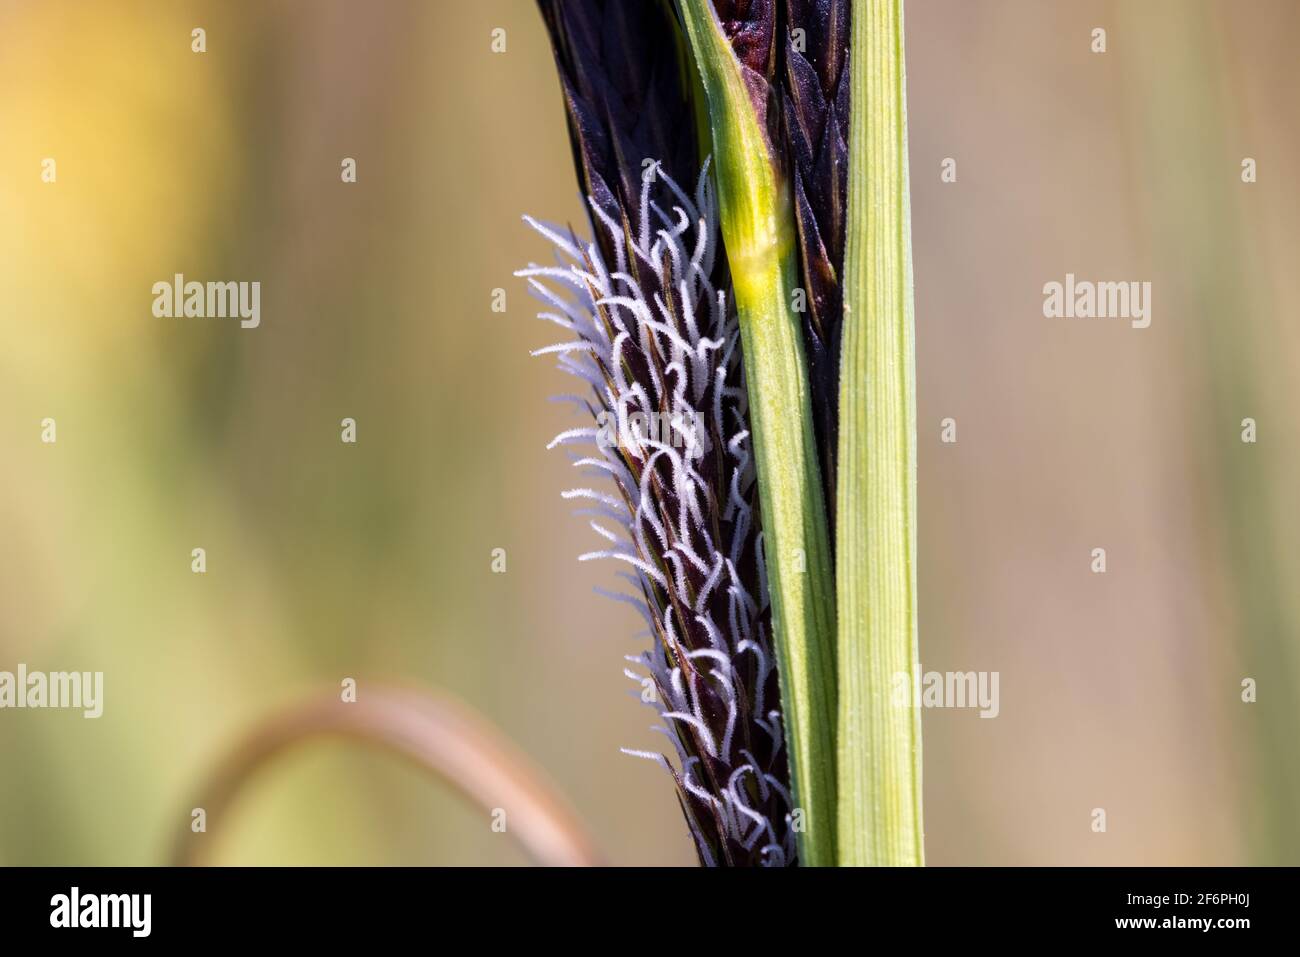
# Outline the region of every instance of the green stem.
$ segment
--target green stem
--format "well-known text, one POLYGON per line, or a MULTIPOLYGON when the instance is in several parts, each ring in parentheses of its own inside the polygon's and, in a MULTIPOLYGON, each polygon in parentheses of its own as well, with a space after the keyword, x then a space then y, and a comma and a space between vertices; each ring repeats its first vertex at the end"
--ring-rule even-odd
POLYGON ((916 617, 916 470, 914 346, 902 0, 853 0, 849 197, 841 382, 837 511, 838 675, 838 862, 843 865, 919 865, 923 863, 920 715, 912 696, 918 665, 916 617))
POLYGON ((792 781, 802 821, 796 822, 802 864, 817 866, 835 864, 835 732, 834 585, 828 532, 812 422, 811 401, 799 322, 791 297, 798 283, 791 198, 749 98, 739 66, 708 0, 679 0, 679 6, 708 102, 722 228, 741 327, 753 443, 758 474, 764 544, 792 781))

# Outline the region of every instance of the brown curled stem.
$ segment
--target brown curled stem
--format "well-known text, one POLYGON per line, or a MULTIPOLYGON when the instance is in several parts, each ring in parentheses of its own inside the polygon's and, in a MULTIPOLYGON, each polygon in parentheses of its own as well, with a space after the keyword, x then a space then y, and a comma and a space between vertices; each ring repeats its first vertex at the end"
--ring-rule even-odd
MULTIPOLYGON (((204 808, 208 825, 224 819, 241 793, 261 769, 295 746, 323 737, 340 737, 378 746, 409 759, 485 810, 506 810, 506 832, 539 864, 550 866, 598 866, 602 859, 575 813, 542 772, 521 751, 481 717, 446 695, 391 688, 362 688, 355 702, 344 702, 333 689, 289 707, 260 722, 233 748, 197 791, 190 808, 204 808)), ((210 851, 210 836, 192 832, 188 815, 174 845, 171 862, 177 866, 199 865, 210 851)))

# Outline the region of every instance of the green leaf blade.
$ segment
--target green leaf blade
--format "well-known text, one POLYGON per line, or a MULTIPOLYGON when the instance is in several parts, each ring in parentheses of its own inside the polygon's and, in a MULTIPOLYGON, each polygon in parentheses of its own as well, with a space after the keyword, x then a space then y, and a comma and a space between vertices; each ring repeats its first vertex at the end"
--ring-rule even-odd
POLYGON ((920 714, 911 695, 917 675, 915 353, 910 228, 902 0, 855 0, 852 16, 852 105, 843 348, 841 359, 839 466, 837 502, 838 688, 838 863, 845 865, 919 865, 923 863, 920 714))
POLYGON ((791 306, 798 281, 794 220, 789 188, 753 106, 742 70, 708 0, 679 0, 678 4, 708 102, 722 228, 739 313, 755 456, 759 480, 765 556, 771 597, 786 736, 797 810, 803 813, 799 859, 806 865, 826 866, 835 864, 835 734, 836 711, 834 574, 812 419, 811 397, 799 318, 791 306))

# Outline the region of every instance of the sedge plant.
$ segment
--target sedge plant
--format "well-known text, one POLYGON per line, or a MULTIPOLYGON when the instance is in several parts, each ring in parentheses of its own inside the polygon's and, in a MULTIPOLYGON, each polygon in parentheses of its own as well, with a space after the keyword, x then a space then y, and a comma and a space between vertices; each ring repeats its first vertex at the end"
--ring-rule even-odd
MULTIPOLYGON (((624 668, 674 754, 628 749, 668 771, 702 865, 910 865, 923 863, 919 712, 893 696, 901 676, 911 689, 917 669, 914 345, 901 0, 537 0, 555 53, 577 174, 590 216, 590 234, 524 217, 552 248, 554 261, 519 270, 564 339, 535 353, 554 356, 580 389, 558 397, 583 419, 552 441, 590 481, 566 491, 601 542, 579 559, 612 561, 625 588, 601 593, 636 609, 651 645, 624 668)), ((349 703, 331 693, 268 717, 240 742, 198 791, 195 803, 222 817, 252 777, 275 756, 322 735, 350 737, 413 759, 485 809, 509 802, 521 846, 545 864, 592 864, 601 858, 563 799, 487 722, 438 695, 378 688, 349 703)), ((192 864, 202 850, 187 822, 174 859, 192 864)))
POLYGON ((647 688, 677 757, 638 751, 669 768, 702 864, 921 864, 919 714, 892 694, 901 673, 910 685, 916 669, 914 362, 901 0, 683 0, 631 4, 610 0, 540 0, 561 79, 576 167, 591 214, 592 237, 529 220, 556 247, 557 263, 521 271, 570 339, 547 349, 588 391, 567 397, 589 422, 561 433, 553 445, 580 447, 574 464, 611 484, 571 490, 606 544, 583 557, 619 561, 631 590, 614 595, 640 611, 653 645, 627 674, 647 688))

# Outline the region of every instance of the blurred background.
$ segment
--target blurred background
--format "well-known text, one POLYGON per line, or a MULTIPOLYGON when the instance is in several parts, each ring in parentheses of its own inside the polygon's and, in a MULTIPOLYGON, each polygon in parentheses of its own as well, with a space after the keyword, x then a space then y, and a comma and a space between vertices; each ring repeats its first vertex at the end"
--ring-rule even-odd
MULTIPOLYGON (((550 52, 535 8, 525 0, 454 2, 73 3, 0 1, 0 670, 104 671, 104 717, 88 722, 78 712, 0 710, 0 865, 161 863, 203 774, 258 719, 314 690, 395 680, 452 693, 495 723, 552 776, 615 864, 689 864, 695 859, 667 777, 617 749, 658 746, 620 668, 639 626, 630 610, 592 595, 611 569, 574 561, 592 535, 559 498, 572 470, 545 442, 574 419, 546 397, 569 387, 550 362, 527 353, 553 340, 512 270, 548 253, 518 218, 524 212, 585 227, 550 52), (194 280, 260 280, 262 325, 153 318, 151 285, 179 272, 194 280), (358 444, 340 443, 341 418, 356 418, 358 444), (340 182, 342 158, 356 158, 357 183, 340 182), (207 574, 189 570, 194 547, 207 549, 207 574), (44 418, 57 420, 57 444, 39 441, 44 418), (206 29, 207 53, 191 53, 193 28, 206 29), (506 549, 507 573, 492 573, 492 549, 506 549), (57 160, 57 183, 41 182, 44 158, 57 160)), ((1000 671, 1001 715, 933 710, 924 713, 927 856, 932 864, 1300 864, 1299 650, 1296 372, 1300 372, 1297 83, 1300 6, 1286 0, 1139 3, 927 0, 906 7, 919 390, 921 653, 925 670, 1000 671), (1151 326, 1042 317, 1042 285, 1065 277, 1153 282, 1151 326), (1257 419, 1259 442, 1240 442, 1242 418, 1257 419), (940 443, 940 420, 956 419, 958 442, 940 443), (1094 547, 1107 548, 1107 574, 1090 572, 1094 547), (1258 183, 1241 182, 1244 157, 1257 160, 1258 183), (1241 702, 1243 678, 1258 681, 1258 702, 1241 702), (1107 30, 1107 53, 1091 53, 1093 28, 1107 30), (940 182, 942 160, 956 159, 957 182, 940 182), (1107 810, 1107 833, 1092 832, 1093 808, 1107 810)), ((257 779, 211 839, 210 860, 234 864, 519 864, 527 859, 480 811, 394 758, 350 744, 321 743, 294 752, 257 779)))

